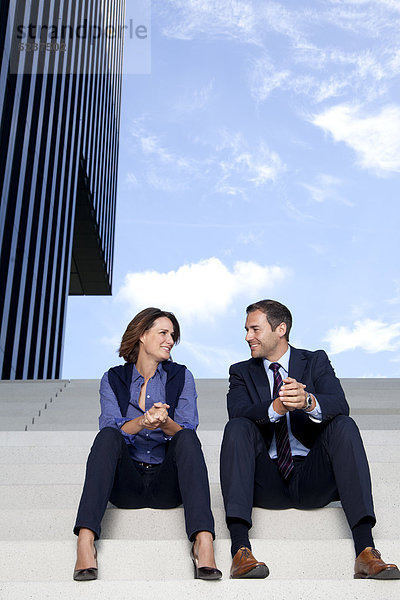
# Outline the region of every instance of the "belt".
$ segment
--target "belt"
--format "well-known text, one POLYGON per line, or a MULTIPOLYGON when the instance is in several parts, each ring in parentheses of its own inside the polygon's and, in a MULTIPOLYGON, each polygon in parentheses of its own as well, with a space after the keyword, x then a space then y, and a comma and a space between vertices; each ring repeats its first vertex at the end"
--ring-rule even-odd
POLYGON ((145 468, 143 469, 149 470, 160 466, 160 464, 147 463, 143 462, 135 461, 138 466, 145 468))

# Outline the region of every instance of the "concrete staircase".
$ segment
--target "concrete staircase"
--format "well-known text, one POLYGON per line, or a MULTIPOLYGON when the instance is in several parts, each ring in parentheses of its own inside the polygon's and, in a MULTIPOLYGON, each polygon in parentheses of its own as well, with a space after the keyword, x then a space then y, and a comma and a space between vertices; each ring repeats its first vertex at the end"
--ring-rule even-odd
MULTIPOLYGON (((311 511, 276 511, 254 510, 254 525, 251 532, 254 554, 270 566, 271 575, 263 581, 234 581, 229 579, 230 543, 226 527, 218 476, 218 461, 223 425, 226 420, 225 397, 227 384, 225 380, 198 380, 200 423, 199 431, 209 471, 217 536, 216 547, 217 564, 224 574, 223 580, 216 582, 195 581, 189 554, 190 546, 185 536, 182 508, 163 511, 149 509, 133 510, 108 509, 103 522, 103 539, 98 543, 99 565, 99 581, 78 583, 72 581, 76 542, 72 530, 83 481, 86 456, 96 432, 99 409, 97 380, 0 383, 0 537, 0 599, 7 599, 119 599, 200 599, 206 595, 216 599, 329 600, 340 596, 345 599, 399 600, 400 582, 356 581, 352 579, 354 558, 352 541, 340 504, 335 502, 325 508, 311 511)), ((400 563, 400 414, 400 380, 343 380, 353 415, 361 429, 370 462, 378 522, 374 532, 377 546, 385 559, 400 563)))

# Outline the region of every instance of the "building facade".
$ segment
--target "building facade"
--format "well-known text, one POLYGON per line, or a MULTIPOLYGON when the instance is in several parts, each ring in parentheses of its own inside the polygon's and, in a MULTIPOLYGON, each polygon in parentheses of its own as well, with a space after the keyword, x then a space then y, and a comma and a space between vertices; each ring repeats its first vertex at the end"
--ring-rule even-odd
POLYGON ((111 294, 117 174, 123 47, 123 36, 114 34, 124 26, 125 0, 2 0, 0 7, 0 324, 0 371, 2 379, 44 379, 60 377, 66 309, 68 294, 111 294))

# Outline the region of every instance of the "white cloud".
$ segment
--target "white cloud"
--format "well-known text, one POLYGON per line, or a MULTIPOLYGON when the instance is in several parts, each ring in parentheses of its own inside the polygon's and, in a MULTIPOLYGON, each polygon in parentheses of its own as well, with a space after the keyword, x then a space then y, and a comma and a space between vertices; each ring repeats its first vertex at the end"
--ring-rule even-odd
POLYGON ((306 213, 302 210, 298 208, 297 203, 290 201, 292 200, 287 200, 285 206, 285 210, 287 214, 290 218, 295 220, 301 223, 306 223, 315 222, 316 220, 315 216, 306 213))
POLYGON ((182 169, 190 169, 191 167, 190 161, 186 158, 173 153, 161 145, 159 138, 153 135, 144 135, 140 137, 141 149, 145 155, 154 155, 159 158, 160 161, 164 163, 173 164, 182 169))
POLYGON ((359 96, 368 102, 385 96, 391 83, 397 80, 400 70, 400 59, 397 40, 382 47, 366 48, 361 44, 359 50, 350 52, 336 47, 321 47, 310 43, 295 49, 292 56, 274 59, 267 57, 253 61, 250 76, 250 90, 254 98, 259 102, 266 100, 272 91, 279 88, 310 99, 314 102, 320 103, 329 99, 359 96))
POLYGON ((248 245, 252 245, 261 246, 261 243, 264 237, 264 231, 261 231, 257 233, 253 231, 249 231, 248 233, 240 233, 238 237, 238 242, 246 246, 248 245))
POLYGON ((359 348, 369 353, 376 353, 384 351, 394 351, 400 347, 400 323, 389 324, 380 320, 376 320, 368 319, 356 321, 352 329, 344 326, 336 327, 330 330, 324 339, 330 344, 330 354, 335 354, 359 348))
POLYGON ((266 100, 274 89, 288 90, 298 95, 305 96, 318 103, 333 98, 360 97, 366 101, 385 96, 391 83, 396 83, 400 70, 398 33, 400 25, 400 6, 397 0, 357 2, 344 0, 320 2, 318 7, 301 3, 289 10, 283 2, 260 2, 252 4, 258 15, 258 35, 262 41, 265 57, 253 59, 250 76, 250 91, 258 102, 266 100), (286 37, 281 46, 279 38, 274 37, 280 52, 276 51, 270 35, 271 31, 286 37), (351 32, 351 44, 346 43, 351 32))
MULTIPOLYGON (((372 72, 371 62, 375 59, 367 60, 358 53, 348 54, 324 50, 311 44, 296 50, 296 54, 290 60, 273 60, 268 56, 256 59, 252 63, 249 77, 250 85, 250 92, 257 102, 264 102, 275 89, 293 92, 297 95, 304 96, 317 103, 333 98, 343 97, 347 91, 352 93, 356 90, 362 89, 364 96, 373 97, 377 95, 375 88, 371 82, 374 78, 379 80, 381 91, 382 87, 381 79, 378 75, 378 67, 382 71, 383 67, 375 62, 376 69, 372 72), (367 65, 369 65, 371 72, 367 72, 367 65), (365 85, 369 90, 364 90, 365 85)), ((392 71, 398 62, 392 62, 392 71)))
POLYGON ((321 244, 311 243, 310 243, 306 245, 318 256, 322 256, 326 255, 328 251, 327 247, 321 244))
POLYGON ((261 46, 263 38, 271 31, 287 37, 296 45, 304 42, 304 36, 300 26, 304 19, 303 11, 288 10, 283 3, 261 0, 161 0, 155 6, 158 15, 162 16, 163 22, 162 30, 165 36, 185 40, 207 37, 206 38, 235 40, 243 43, 261 46))
POLYGON ((342 29, 351 31, 358 34, 365 33, 373 37, 379 37, 388 33, 396 27, 396 21, 398 24, 395 13, 400 11, 398 0, 330 0, 334 7, 327 10, 324 14, 325 19, 338 27, 342 29))
POLYGON ((183 155, 176 153, 166 146, 161 137, 148 131, 144 123, 144 118, 134 119, 129 132, 143 155, 149 159, 153 165, 155 160, 169 169, 175 167, 183 171, 192 171, 195 166, 191 160, 183 155))
POLYGON ((186 178, 180 177, 178 173, 174 177, 174 173, 162 172, 159 167, 158 169, 149 166, 147 173, 147 183, 153 188, 160 191, 167 192, 175 193, 187 189, 188 182, 186 178))
POLYGON ((243 185, 246 183, 250 183, 257 187, 263 186, 269 182, 275 180, 285 168, 279 156, 276 152, 270 150, 264 142, 259 142, 255 147, 250 150, 248 143, 240 133, 233 133, 224 131, 221 135, 221 140, 216 149, 217 153, 215 160, 219 162, 220 171, 222 175, 219 180, 216 187, 217 191, 227 193, 231 195, 236 195, 240 194, 244 196, 243 185))
POLYGON ((228 178, 235 174, 241 175, 246 180, 257 186, 261 186, 272 180, 275 180, 278 174, 282 169, 282 164, 279 157, 276 153, 269 150, 264 144, 260 144, 257 150, 253 153, 246 151, 231 155, 231 160, 219 162, 224 175, 224 181, 228 178))
POLYGON ((331 200, 345 204, 348 206, 355 206, 352 202, 343 197, 340 193, 339 190, 342 185, 342 181, 338 178, 327 174, 320 174, 316 179, 315 184, 300 183, 300 185, 310 192, 312 200, 318 203, 322 203, 331 200))
MULTIPOLYGON (((150 187, 168 192, 181 191, 193 185, 194 180, 199 182, 199 189, 203 188, 205 194, 209 194, 210 190, 227 196, 236 196, 247 199, 246 189, 250 186, 258 188, 276 180, 285 167, 277 153, 269 149, 262 140, 252 144, 239 132, 229 132, 225 130, 218 132, 219 142, 213 145, 197 140, 193 143, 201 144, 208 149, 208 155, 200 158, 194 152, 199 149, 192 145, 191 156, 185 156, 170 148, 168 143, 164 143, 162 137, 149 132, 139 120, 134 122, 131 132, 135 144, 134 149, 144 164, 143 175, 150 187)), ((177 143, 174 138, 173 143, 177 143)))
POLYGON ((386 7, 396 11, 400 13, 400 6, 397 0, 330 0, 330 3, 336 5, 343 5, 344 3, 350 6, 355 5, 353 6, 358 6, 369 5, 375 9, 378 7, 386 6, 386 7))
POLYGON ((400 280, 399 278, 395 278, 394 280, 393 278, 393 283, 395 290, 395 295, 391 298, 385 301, 390 305, 395 305, 400 304, 400 280))
POLYGON ((330 133, 335 141, 345 143, 356 152, 360 166, 373 171, 380 175, 390 172, 400 172, 400 106, 385 106, 380 113, 367 115, 362 112, 361 107, 342 104, 330 108, 312 118, 313 124, 330 133))
POLYGON ((217 258, 213 257, 199 262, 181 266, 177 270, 164 273, 156 271, 150 271, 131 273, 127 274, 123 285, 117 295, 118 299, 127 303, 133 312, 147 306, 157 306, 176 311, 179 317, 190 320, 211 321, 218 315, 223 315, 230 307, 235 299, 242 294, 250 296, 267 295, 274 287, 288 276, 288 269, 277 266, 263 266, 251 261, 247 262, 239 261, 235 263, 231 271, 217 258))
POLYGON ((360 378, 366 378, 370 379, 371 378, 375 378, 382 379, 387 378, 387 375, 386 375, 379 373, 367 373, 369 374, 361 375, 360 378))
POLYGON ((257 14, 254 9, 252 1, 238 0, 162 0, 157 6, 157 10, 163 17, 163 32, 165 36, 174 38, 187 40, 202 37, 226 38, 251 43, 258 43, 258 37, 256 33, 257 25, 257 14))
POLYGON ((142 176, 146 183, 155 189, 170 192, 181 191, 188 188, 195 177, 200 173, 198 162, 195 160, 171 149, 163 140, 161 136, 155 135, 147 130, 141 119, 134 120, 131 130, 131 135, 134 143, 133 150, 144 164, 141 170, 142 176))
POLYGON ((183 355, 190 353, 195 360, 206 368, 210 376, 226 377, 229 369, 230 365, 243 359, 243 353, 240 353, 231 348, 212 346, 195 342, 181 341, 179 349, 179 353, 183 355))
POLYGON ((121 340, 121 336, 119 335, 114 335, 110 336, 104 336, 100 338, 100 343, 111 349, 115 350, 119 347, 121 340))
POLYGON ((129 187, 136 187, 139 185, 138 180, 135 174, 131 172, 126 173, 125 182, 129 187))
POLYGON ((193 90, 184 94, 184 96, 181 96, 175 106, 175 110, 178 115, 182 115, 184 113, 192 113, 201 110, 207 106, 212 96, 214 85, 214 78, 206 85, 196 90, 193 90))
POLYGON ((278 44, 283 42, 282 51, 274 57, 255 58, 250 91, 259 102, 265 100, 273 89, 281 87, 303 95, 308 95, 317 102, 355 92, 362 98, 375 98, 384 93, 386 82, 399 74, 398 47, 398 32, 400 25, 398 0, 332 0, 315 6, 298 3, 289 8, 282 2, 254 0, 160 0, 155 6, 161 18, 163 32, 165 36, 188 40, 198 38, 237 40, 249 46, 249 55, 255 45, 266 52, 273 48, 271 41, 271 31, 278 44), (344 32, 353 34, 350 52, 341 42, 344 32), (288 68, 288 64, 298 64, 298 69, 288 68), (307 70, 302 73, 298 71, 303 67, 307 70), (325 32, 321 41, 320 31, 325 32))
POLYGON ((251 92, 254 98, 259 101, 262 101, 266 100, 273 90, 283 86, 287 88, 287 82, 291 75, 290 70, 280 70, 275 67, 269 57, 265 57, 255 61, 252 68, 252 73, 250 77, 250 86, 251 92))

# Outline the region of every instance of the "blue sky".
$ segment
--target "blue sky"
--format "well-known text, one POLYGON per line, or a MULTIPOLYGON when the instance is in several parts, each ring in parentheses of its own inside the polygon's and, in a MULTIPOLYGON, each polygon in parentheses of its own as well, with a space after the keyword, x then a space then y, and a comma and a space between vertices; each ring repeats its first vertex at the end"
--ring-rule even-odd
POLYGON ((229 364, 250 357, 244 338, 245 306, 262 298, 277 298, 291 309, 294 319, 291 343, 299 348, 326 349, 339 377, 400 377, 399 179, 400 167, 400 3, 396 0, 286 0, 280 3, 263 0, 155 0, 151 7, 151 72, 147 75, 125 75, 123 83, 113 297, 73 297, 69 299, 64 355, 63 378, 98 378, 109 367, 120 362, 116 350, 126 325, 137 311, 151 305, 174 311, 182 326, 182 343, 174 350, 174 359, 187 365, 197 377, 226 377, 229 364))

